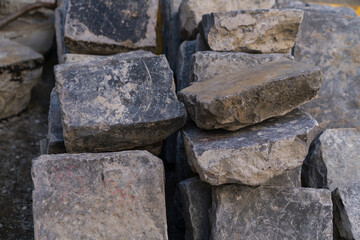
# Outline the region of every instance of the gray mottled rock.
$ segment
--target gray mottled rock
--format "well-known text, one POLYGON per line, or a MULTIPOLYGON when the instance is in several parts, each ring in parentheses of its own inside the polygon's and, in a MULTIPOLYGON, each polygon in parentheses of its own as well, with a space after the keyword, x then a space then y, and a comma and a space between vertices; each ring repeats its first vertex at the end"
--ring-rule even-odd
POLYGON ((156 157, 145 151, 127 151, 129 152, 92 154, 71 154, 43 155, 33 160, 32 175, 34 184, 33 197, 33 206, 35 239, 167 239, 167 229, 165 203, 164 172, 162 161, 156 157))
POLYGON ((294 109, 312 100, 316 97, 321 85, 321 71, 317 68, 312 66, 291 61, 276 61, 262 64, 247 70, 239 68, 239 72, 223 72, 206 81, 196 83, 178 93, 179 99, 184 103, 189 114, 198 127, 205 129, 217 129, 221 128, 229 130, 236 130, 265 120, 272 117, 284 115, 294 109))
POLYGON ((291 60, 295 59, 290 55, 284 54, 252 54, 237 52, 219 52, 205 51, 195 53, 192 58, 192 63, 190 79, 191 82, 197 82, 206 81, 224 73, 231 74, 235 74, 239 73, 243 69, 251 69, 261 64, 269 62, 291 60))
POLYGON ((271 8, 275 6, 275 0, 217 0, 183 0, 180 6, 179 13, 179 24, 181 33, 183 38, 190 39, 195 39, 196 35, 198 32, 198 26, 201 21, 202 15, 214 12, 222 12, 235 10, 246 9, 267 9, 271 8))
POLYGON ((86 1, 69 0, 65 23, 65 45, 69 52, 105 55, 137 49, 143 49, 153 51, 156 49, 156 29, 159 2, 156 0, 139 0, 113 1, 109 0, 101 1, 94 0, 86 1))
POLYGON ((284 171, 283 173, 272 178, 263 184, 261 185, 266 186, 271 186, 288 187, 292 187, 297 188, 301 187, 301 166, 300 166, 293 169, 284 171))
POLYGON ((32 49, 18 43, 2 39, 0 42, 0 120, 17 114, 26 108, 30 100, 31 94, 31 90, 37 83, 41 76, 42 71, 43 57, 32 49))
POLYGON ((66 47, 65 49, 64 34, 64 29, 66 12, 66 8, 68 8, 64 5, 68 3, 65 2, 57 8, 55 10, 55 33, 58 59, 58 63, 61 64, 65 62, 64 60, 64 56, 67 52, 66 47))
POLYGON ((286 10, 271 9, 269 10, 245 10, 208 14, 203 16, 202 22, 203 28, 203 33, 208 44, 211 50, 216 51, 237 51, 255 53, 289 53, 294 45, 299 27, 303 17, 303 12, 300 10, 294 10, 290 9, 286 10))
POLYGON ((311 114, 314 118, 318 120, 320 125, 324 129, 328 128, 349 127, 360 126, 360 101, 359 97, 360 87, 359 83, 360 77, 360 47, 358 43, 360 40, 360 18, 356 16, 351 17, 338 14, 333 14, 322 11, 305 11, 304 20, 300 28, 295 49, 295 60, 320 67, 323 73, 323 83, 319 93, 319 97, 314 101, 305 105, 303 109, 311 114))
POLYGON ((291 188, 267 187, 252 188, 239 185, 225 185, 212 188, 212 200, 211 223, 212 228, 211 239, 216 240, 239 239, 257 239, 261 240, 274 239, 322 239, 333 240, 332 209, 331 194, 329 190, 319 189, 291 188))
POLYGON ((72 63, 55 66, 56 87, 61 107, 64 130, 65 145, 68 152, 98 152, 123 150, 158 143, 183 126, 185 122, 186 116, 183 104, 177 101, 172 74, 164 55, 160 56, 147 57, 124 60, 115 56, 83 63, 72 63))
POLYGON ((328 188, 332 191, 336 188, 346 186, 347 183, 354 182, 360 182, 360 132, 356 129, 351 128, 347 129, 327 129, 318 137, 314 141, 311 145, 309 153, 304 162, 302 173, 302 183, 305 187, 324 188, 328 188))
POLYGON ((338 231, 337 234, 341 237, 337 239, 348 239, 346 240, 355 239, 360 239, 360 191, 360 181, 356 183, 347 184, 349 185, 335 189, 332 193, 332 196, 334 208, 334 231, 338 231))
POLYGON ((182 131, 187 158, 190 164, 199 174, 201 179, 213 185, 218 185, 228 183, 238 183, 255 186, 263 184, 286 171, 301 166, 308 152, 309 146, 311 142, 317 134, 318 126, 317 122, 307 114, 298 110, 296 110, 282 117, 271 119, 260 124, 233 132, 223 131, 225 130, 207 131, 196 128, 193 124, 188 124, 182 131))
POLYGON ((179 91, 189 86, 190 82, 191 59, 192 54, 195 53, 195 41, 184 41, 180 46, 178 59, 177 68, 178 68, 176 78, 177 83, 176 85, 177 91, 179 91))
POLYGON ((202 181, 197 177, 196 177, 185 180, 179 183, 179 186, 182 198, 183 206, 183 213, 186 225, 185 239, 190 240, 200 240, 209 239, 210 235, 210 227, 208 215, 208 212, 211 206, 211 186, 208 184, 202 181))
POLYGON ((55 0, 14 0, 1 0, 0 3, 0 14, 8 15, 9 14, 13 13, 26 6, 30 4, 36 3, 38 2, 51 3, 55 3, 55 0))
POLYGON ((278 6, 280 8, 293 8, 300 9, 306 11, 322 12, 339 14, 343 14, 351 16, 357 16, 356 12, 352 8, 348 7, 333 7, 329 5, 323 5, 311 3, 307 3, 299 1, 289 1, 291 2, 284 1, 283 3, 279 3, 278 6))
POLYGON ((200 34, 197 34, 195 42, 195 52, 204 51, 210 50, 208 46, 207 45, 207 44, 203 39, 200 34))

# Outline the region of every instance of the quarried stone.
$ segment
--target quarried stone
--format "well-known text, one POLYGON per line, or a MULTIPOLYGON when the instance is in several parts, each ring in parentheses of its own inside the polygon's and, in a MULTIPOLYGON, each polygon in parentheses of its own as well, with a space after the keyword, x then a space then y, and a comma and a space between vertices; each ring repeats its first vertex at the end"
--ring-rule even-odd
POLYGON ((294 46, 298 30, 303 17, 303 12, 300 10, 285 10, 271 9, 269 10, 245 10, 208 14, 203 16, 202 23, 204 36, 211 50, 216 51, 230 51, 256 53, 289 53, 294 46))
POLYGON ((225 185, 212 188, 212 200, 211 223, 212 228, 211 239, 216 240, 241 239, 258 239, 262 240, 273 239, 316 239, 333 240, 332 207, 331 194, 329 190, 322 189, 264 187, 252 188, 239 185, 225 185))
POLYGON ((129 59, 124 60, 115 56, 83 63, 72 63, 55 66, 56 86, 61 108, 64 130, 65 145, 68 152, 97 152, 114 151, 134 148, 158 143, 183 126, 186 118, 186 114, 183 104, 178 101, 175 94, 175 88, 172 73, 164 55, 158 56, 129 59))
POLYGON ((237 183, 254 186, 260 185, 265 183, 276 176, 283 174, 285 171, 294 169, 302 165, 307 154, 310 144, 316 135, 318 128, 317 122, 307 114, 298 110, 296 110, 284 116, 268 120, 262 123, 234 132, 230 132, 222 130, 207 131, 197 128, 192 124, 188 124, 182 131, 187 158, 190 164, 199 174, 201 179, 213 185, 219 185, 229 183, 237 183))
POLYGON ((165 203, 164 172, 162 161, 156 157, 145 151, 127 151, 118 153, 84 154, 71 154, 43 155, 33 160, 32 175, 34 184, 33 197, 33 207, 35 239, 167 239, 167 229, 165 203))
POLYGON ((297 188, 301 187, 301 171, 302 167, 300 165, 299 167, 289 170, 284 171, 283 173, 272 178, 263 184, 261 185, 266 186, 270 186, 289 187, 293 187, 297 188))
POLYGON ((250 69, 239 69, 238 73, 232 72, 222 72, 205 81, 194 84, 178 93, 178 97, 185 105, 190 116, 199 128, 208 129, 217 129, 221 128, 233 131, 265 120, 272 117, 281 116, 304 104, 316 98, 318 92, 321 84, 321 72, 318 68, 308 65, 291 61, 281 61, 262 64, 250 69))

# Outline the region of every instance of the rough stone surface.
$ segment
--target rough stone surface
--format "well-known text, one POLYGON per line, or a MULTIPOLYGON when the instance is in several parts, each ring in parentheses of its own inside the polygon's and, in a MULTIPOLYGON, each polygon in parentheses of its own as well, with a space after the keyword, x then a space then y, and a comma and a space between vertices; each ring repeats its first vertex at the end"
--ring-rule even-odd
POLYGON ((192 62, 190 80, 192 82, 197 82, 206 81, 215 77, 223 73, 232 74, 237 74, 242 69, 253 69, 254 67, 267 62, 280 61, 291 60, 295 59, 290 55, 284 54, 252 54, 237 52, 219 52, 205 51, 195 53, 192 58, 192 62))
POLYGON ((33 160, 32 175, 34 184, 33 197, 34 227, 36 239, 141 239, 167 239, 166 211, 165 209, 164 168, 161 160, 145 151, 127 151, 118 153, 43 155, 33 160))
POLYGON ((26 108, 30 100, 31 94, 31 90, 37 83, 41 76, 42 71, 43 57, 32 49, 14 42, 3 39, 4 40, 0 40, 0 120, 17 114, 26 108))
POLYGON ((334 7, 327 5, 322 5, 311 3, 306 3, 299 1, 290 1, 292 2, 287 2, 279 3, 279 8, 293 8, 300 9, 306 11, 322 12, 339 14, 343 14, 351 16, 357 16, 356 12, 352 8, 348 7, 334 7))
POLYGON ((292 187, 297 188, 301 187, 301 166, 298 167, 290 170, 288 170, 283 173, 279 175, 274 177, 263 184, 261 185, 266 186, 271 186, 288 187, 292 187))
POLYGON ((60 64, 64 63, 64 54, 68 53, 65 47, 64 36, 64 29, 65 21, 66 9, 65 5, 60 5, 59 7, 55 9, 55 29, 56 43, 57 47, 58 63, 60 64))
POLYGON ((38 2, 55 3, 55 0, 1 0, 0 3, 0 14, 8 15, 9 14, 13 13, 26 6, 29 4, 37 3, 38 2))
POLYGON ((209 239, 210 235, 210 227, 208 215, 208 212, 211 206, 211 186, 208 184, 202 181, 198 177, 194 177, 184 181, 180 182, 179 185, 183 203, 183 213, 186 225, 185 240, 200 240, 209 239))
POLYGON ((327 129, 318 137, 314 141, 311 145, 309 153, 304 162, 302 173, 302 182, 305 187, 324 188, 329 188, 332 192, 335 188, 346 186, 347 183, 354 182, 360 182, 360 132, 356 129, 351 128, 347 129, 327 129))
POLYGON ((207 45, 207 44, 203 39, 200 34, 197 34, 195 46, 195 52, 204 51, 210 50, 208 46, 207 45))
POLYGON ((179 99, 184 103, 189 114, 198 127, 205 129, 217 129, 221 128, 229 130, 236 130, 265 120, 272 117, 281 116, 304 104, 316 98, 318 92, 321 84, 321 72, 318 68, 308 65, 291 61, 285 61, 281 62, 272 62, 262 64, 247 70, 240 69, 237 73, 232 72, 228 74, 224 72, 206 81, 194 84, 178 93, 179 99))
POLYGON ((203 16, 202 23, 205 38, 211 50, 216 51, 237 51, 255 53, 289 53, 294 45, 299 27, 303 17, 303 12, 300 10, 283 10, 272 9, 268 10, 246 10, 218 13, 212 13, 203 16))
POLYGON ((334 209, 334 231, 338 231, 337 233, 342 237, 337 239, 360 239, 360 181, 356 183, 352 183, 345 187, 341 187, 336 189, 332 194, 334 209))
POLYGON ((198 26, 201 21, 203 15, 208 14, 214 12, 223 12, 235 10, 246 9, 269 9, 275 6, 275 0, 216 0, 183 0, 180 6, 179 13, 179 22, 180 30, 184 39, 195 39, 196 35, 198 32, 198 26))
POLYGON ((65 145, 68 152, 98 152, 123 150, 158 143, 183 126, 186 118, 186 114, 183 104, 178 101, 176 97, 172 73, 164 56, 147 57, 124 60, 115 56, 83 63, 73 63, 58 65, 55 69, 57 83, 56 87, 62 111, 65 145))
POLYGON ((95 0, 85 1, 69 0, 65 23, 65 46, 71 52, 77 53, 98 54, 102 55, 118 53, 118 52, 129 51, 140 48, 152 51, 156 50, 156 34, 155 30, 157 22, 157 18, 159 2, 158 0, 143 0, 109 1, 111 0, 99 1, 95 0))
POLYGON ((212 191, 212 201, 211 222, 212 226, 211 239, 216 240, 239 239, 258 239, 262 240, 273 239, 322 239, 333 240, 332 211, 331 193, 327 190, 321 189, 289 188, 267 187, 252 188, 238 185, 224 185, 226 186, 214 187, 212 191))
POLYGON ((318 120, 320 125, 324 129, 328 128, 349 127, 360 127, 360 98, 359 94, 360 90, 360 46, 358 43, 360 40, 360 18, 356 16, 342 16, 339 14, 332 14, 328 12, 318 11, 305 11, 304 20, 300 28, 295 47, 295 60, 320 67, 323 73, 323 82, 317 99, 311 103, 306 104, 303 109, 311 114, 314 118, 318 120))
POLYGON ((192 54, 195 53, 195 41, 184 41, 180 46, 178 59, 177 68, 178 68, 176 78, 177 76, 176 82, 177 82, 176 86, 177 92, 189 86, 190 82, 191 59, 192 54))
POLYGON ((187 158, 190 164, 199 174, 201 179, 213 185, 218 185, 228 183, 238 183, 255 186, 265 183, 274 177, 284 173, 284 171, 293 169, 301 166, 307 154, 311 142, 317 134, 318 126, 317 122, 307 114, 298 110, 296 110, 282 117, 271 119, 260 124, 233 132, 223 131, 225 130, 207 131, 196 128, 193 124, 188 124, 182 131, 187 158))

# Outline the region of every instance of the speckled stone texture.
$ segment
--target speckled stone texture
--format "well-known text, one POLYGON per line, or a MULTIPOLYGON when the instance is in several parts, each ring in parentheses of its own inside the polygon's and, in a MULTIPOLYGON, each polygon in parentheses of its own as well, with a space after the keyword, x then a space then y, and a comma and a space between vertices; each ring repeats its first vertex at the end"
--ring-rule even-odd
POLYGON ((56 86, 61 108, 64 130, 65 145, 68 152, 100 152, 121 150, 159 143, 185 124, 186 114, 183 104, 178 101, 175 94, 175 88, 172 73, 164 55, 160 56, 147 57, 124 60, 115 56, 83 63, 72 63, 55 66, 56 86))
POLYGON ((318 188, 329 188, 332 192, 335 188, 346 186, 347 183, 354 182, 360 182, 360 132, 356 129, 352 128, 344 129, 327 129, 318 137, 314 141, 311 145, 309 153, 304 162, 302 173, 302 181, 304 186, 318 188))
POLYGON ((204 36, 211 50, 216 51, 230 51, 256 53, 289 53, 294 45, 299 27, 303 17, 303 11, 294 9, 284 10, 273 9, 267 10, 262 10, 245 10, 217 13, 205 14, 202 19, 203 31, 204 36))
POLYGON ((166 209, 165 211, 164 167, 161 160, 145 151, 127 151, 118 153, 84 154, 71 154, 43 155, 33 160, 32 176, 34 184, 33 197, 33 204, 35 239, 167 239, 166 209))
POLYGON ((212 227, 211 240, 246 239, 257 239, 261 240, 276 239, 312 239, 333 240, 332 209, 331 194, 329 190, 319 189, 291 188, 266 187, 252 188, 239 185, 225 185, 218 187, 214 187, 212 191, 212 202, 211 221, 212 227))
POLYGON ((105 0, 90 0, 86 1, 82 0, 69 0, 65 23, 65 46, 70 52, 77 53, 97 54, 102 55, 111 54, 138 49, 143 49, 153 51, 156 49, 156 34, 155 30, 157 22, 157 18, 159 2, 158 0, 127 0, 123 1, 105 0))
POLYGON ((310 144, 316 135, 318 130, 318 125, 316 121, 307 114, 298 110, 294 111, 282 117, 271 119, 262 123, 234 132, 230 132, 222 130, 207 131, 197 128, 192 124, 188 124, 182 131, 185 149, 189 163, 199 174, 201 179, 213 185, 219 185, 229 183, 237 183, 254 186, 260 185, 265 183, 274 177, 284 173, 286 170, 290 170, 301 166, 308 152, 310 144))
MULTIPOLYGON (((29 4, 34 4, 32 3, 40 2, 39 0, 1 0, 0 3, 0 14, 4 14, 7 15, 13 13, 26 6, 29 4)), ((41 2, 52 3, 55 3, 55 0, 41 0, 41 2)))
POLYGON ((272 178, 263 184, 261 185, 264 186, 269 186, 288 187, 292 187, 297 188, 301 187, 301 166, 300 166, 293 169, 287 170, 283 172, 283 173, 272 178))
POLYGON ((211 129, 224 129, 233 131, 247 126, 261 122, 272 117, 281 116, 306 103, 312 100, 316 97, 321 85, 321 72, 318 68, 308 65, 291 61, 284 61, 282 62, 270 62, 259 65, 250 69, 244 70, 240 68, 238 72, 223 72, 205 81, 194 84, 178 93, 179 99, 184 103, 191 118, 199 128, 210 130, 211 129))
POLYGON ((195 44, 196 44, 195 40, 193 41, 185 41, 180 45, 178 59, 177 65, 176 86, 177 91, 179 91, 189 86, 190 82, 191 59, 192 54, 195 53, 195 44))
POLYGON ((31 94, 31 90, 37 83, 41 76, 42 71, 43 57, 39 54, 30 48, 8 40, 0 39, 0 119, 11 117, 19 113, 26 108, 30 100, 31 94))
POLYGON ((209 239, 210 235, 210 227, 208 215, 208 212, 211 206, 211 185, 208 184, 202 181, 197 177, 194 177, 181 182, 179 184, 183 205, 183 213, 186 225, 185 240, 200 240, 209 239))
POLYGON ((324 11, 311 11, 305 10, 303 23, 301 25, 297 38, 294 54, 296 61, 304 62, 310 64, 320 67, 323 73, 323 83, 319 92, 319 98, 312 102, 305 105, 303 109, 311 114, 314 118, 318 120, 320 125, 324 129, 328 128, 349 127, 360 126, 360 100, 359 96, 360 88, 360 45, 358 44, 360 40, 360 18, 357 16, 347 16, 340 14, 334 14, 324 11))
POLYGON ((220 75, 224 73, 231 74, 237 74, 244 69, 251 69, 256 66, 269 62, 279 61, 294 60, 293 56, 286 54, 252 54, 237 52, 220 52, 204 51, 193 54, 192 60, 190 80, 192 82, 197 82, 206 81, 220 75))
POLYGON ((196 35, 198 32, 198 26, 204 14, 209 14, 213 12, 223 12, 235 10, 246 9, 267 9, 271 8, 275 6, 275 0, 212 0, 184 0, 181 4, 179 10, 179 24, 182 38, 187 39, 195 39, 196 35))
POLYGON ((351 183, 346 186, 338 188, 332 192, 332 196, 334 208, 334 231, 337 231, 335 235, 340 236, 334 238, 335 240, 342 239, 350 240, 351 239, 360 239, 360 180, 356 183, 351 183))

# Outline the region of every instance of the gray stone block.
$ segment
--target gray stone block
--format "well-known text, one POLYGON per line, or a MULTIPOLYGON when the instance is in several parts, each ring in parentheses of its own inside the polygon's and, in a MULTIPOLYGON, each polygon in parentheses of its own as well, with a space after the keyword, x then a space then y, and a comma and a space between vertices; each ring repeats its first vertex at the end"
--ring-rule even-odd
POLYGON ((177 92, 189 86, 190 82, 191 61, 191 57, 194 52, 195 54, 195 41, 184 41, 180 46, 177 66, 176 83, 177 92))

